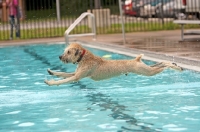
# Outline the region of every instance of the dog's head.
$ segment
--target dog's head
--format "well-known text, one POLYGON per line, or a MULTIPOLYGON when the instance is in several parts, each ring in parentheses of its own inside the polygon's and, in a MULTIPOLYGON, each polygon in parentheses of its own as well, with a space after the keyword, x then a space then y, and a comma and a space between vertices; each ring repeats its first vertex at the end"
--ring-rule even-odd
POLYGON ((65 50, 64 53, 60 56, 59 57, 62 62, 67 63, 75 63, 73 64, 80 62, 86 51, 82 46, 76 43, 74 43, 70 44, 65 50))

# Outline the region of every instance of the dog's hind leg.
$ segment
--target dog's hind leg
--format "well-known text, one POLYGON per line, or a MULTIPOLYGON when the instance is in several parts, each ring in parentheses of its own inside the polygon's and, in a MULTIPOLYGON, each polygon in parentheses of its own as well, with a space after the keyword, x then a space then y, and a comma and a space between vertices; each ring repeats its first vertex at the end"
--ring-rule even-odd
POLYGON ((146 64, 142 62, 141 57, 142 59, 143 54, 141 54, 134 59, 137 63, 136 67, 137 66, 136 70, 133 71, 133 73, 136 73, 142 75, 148 76, 152 76, 161 72, 165 69, 165 67, 162 63, 161 61, 161 63, 157 63, 157 64, 151 66, 147 65, 146 64))
POLYGON ((184 69, 178 66, 177 65, 176 63, 166 62, 160 62, 162 63, 158 63, 154 65, 150 66, 148 67, 150 68, 145 68, 147 69, 143 70, 147 72, 143 72, 143 75, 146 75, 151 76, 157 74, 161 72, 165 69, 167 68, 171 68, 175 70, 181 71, 184 69))
POLYGON ((58 77, 65 78, 69 77, 74 76, 75 73, 71 73, 59 72, 52 71, 49 69, 47 69, 47 72, 51 75, 57 76, 58 77))
POLYGON ((141 62, 138 64, 137 72, 136 73, 147 76, 152 76, 161 72, 165 69, 169 68, 173 68, 171 69, 182 71, 183 69, 181 67, 177 66, 177 64, 169 62, 161 62, 151 66, 149 66, 141 62))
POLYGON ((172 68, 172 69, 181 71, 184 69, 179 66, 178 67, 176 63, 166 62, 161 62, 159 63, 158 63, 154 65, 150 66, 153 67, 155 67, 160 68, 158 67, 163 68, 172 68))
POLYGON ((150 66, 152 67, 163 67, 164 66, 162 62, 158 63, 157 63, 153 65, 150 66))

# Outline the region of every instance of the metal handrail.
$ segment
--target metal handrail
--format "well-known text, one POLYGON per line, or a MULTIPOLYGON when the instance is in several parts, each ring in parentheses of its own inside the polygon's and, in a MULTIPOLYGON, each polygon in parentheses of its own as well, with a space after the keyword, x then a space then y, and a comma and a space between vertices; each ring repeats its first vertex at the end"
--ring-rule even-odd
POLYGON ((93 40, 96 40, 96 30, 95 21, 95 17, 92 13, 84 12, 86 13, 82 13, 74 22, 74 23, 71 24, 69 28, 65 31, 65 40, 66 44, 69 44, 69 37, 74 37, 89 36, 93 36, 93 40), (69 34, 77 25, 78 24, 87 16, 90 16, 91 17, 92 25, 92 33, 77 34, 69 35, 69 34))

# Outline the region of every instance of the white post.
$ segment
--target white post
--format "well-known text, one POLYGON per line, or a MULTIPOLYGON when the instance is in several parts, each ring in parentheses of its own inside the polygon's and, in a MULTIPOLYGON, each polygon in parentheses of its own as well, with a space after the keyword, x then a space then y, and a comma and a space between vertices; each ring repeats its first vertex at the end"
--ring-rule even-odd
POLYGON ((56 4, 57 16, 57 21, 60 22, 60 0, 56 0, 56 4))
POLYGON ((127 43, 126 42, 125 34, 124 25, 124 21, 122 11, 122 5, 121 0, 119 0, 119 8, 121 20, 122 30, 123 40, 123 44, 127 43))

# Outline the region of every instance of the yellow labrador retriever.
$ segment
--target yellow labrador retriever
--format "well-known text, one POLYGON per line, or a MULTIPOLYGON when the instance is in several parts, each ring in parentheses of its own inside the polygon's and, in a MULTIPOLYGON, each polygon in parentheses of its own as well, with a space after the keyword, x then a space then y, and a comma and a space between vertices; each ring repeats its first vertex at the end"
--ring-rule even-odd
POLYGON ((65 63, 71 63, 78 64, 78 66, 75 72, 73 73, 58 72, 52 71, 48 68, 48 74, 63 78, 64 79, 56 81, 54 80, 45 80, 45 83, 49 85, 49 86, 54 85, 59 85, 61 84, 75 82, 83 78, 88 77, 96 81, 106 79, 124 74, 126 75, 129 73, 134 73, 147 76, 151 76, 161 72, 165 69, 167 68, 171 68, 177 70, 182 71, 183 69, 175 64, 176 63, 165 62, 161 62, 154 65, 149 66, 142 62, 141 59, 142 55, 137 56, 135 59, 131 60, 106 60, 93 54, 88 50, 84 48, 79 44, 75 43, 71 43, 65 50, 63 55, 59 56, 60 60, 65 63))

